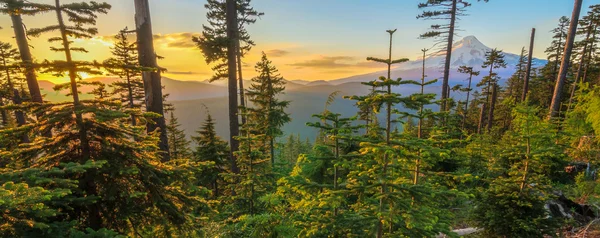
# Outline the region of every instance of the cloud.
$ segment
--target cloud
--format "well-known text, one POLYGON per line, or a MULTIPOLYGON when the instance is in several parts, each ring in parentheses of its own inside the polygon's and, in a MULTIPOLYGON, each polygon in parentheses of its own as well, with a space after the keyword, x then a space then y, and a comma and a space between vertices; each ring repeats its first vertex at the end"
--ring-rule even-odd
POLYGON ((279 49, 273 49, 265 52, 269 57, 281 57, 289 54, 291 52, 279 49))
POLYGON ((180 75, 189 75, 198 74, 197 72, 187 71, 168 71, 165 73, 169 74, 180 75))
POLYGON ((319 68, 323 69, 346 68, 371 68, 382 67, 381 65, 374 62, 366 62, 368 61, 356 62, 356 57, 346 56, 321 56, 321 57, 300 62, 289 64, 287 65, 299 68, 319 68))
MULTIPOLYGON (((196 48, 196 44, 192 40, 193 37, 200 37, 202 33, 188 32, 182 32, 178 33, 158 34, 153 35, 155 45, 167 48, 182 49, 196 48)), ((100 36, 93 39, 95 41, 100 41, 112 45, 115 41, 115 35, 110 35, 106 36, 100 36)), ((136 40, 135 32, 127 35, 128 40, 132 42, 136 40)))

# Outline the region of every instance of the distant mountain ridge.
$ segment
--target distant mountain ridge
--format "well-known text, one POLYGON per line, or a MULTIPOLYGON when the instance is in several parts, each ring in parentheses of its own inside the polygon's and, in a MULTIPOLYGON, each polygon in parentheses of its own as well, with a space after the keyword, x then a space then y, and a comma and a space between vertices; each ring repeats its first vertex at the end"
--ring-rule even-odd
MULTIPOLYGON (((467 36, 462 39, 454 43, 452 51, 450 78, 450 85, 461 83, 466 77, 456 71, 460 66, 465 65, 483 71, 482 65, 485 60, 485 53, 492 49, 481 42, 474 36, 467 36)), ((420 79, 422 71, 422 58, 404 63, 391 70, 392 78, 396 78, 401 77, 407 79, 420 79)), ((426 74, 429 79, 439 78, 443 77, 443 66, 445 62, 445 53, 435 53, 425 58, 426 74)), ((507 68, 495 70, 501 78, 506 79, 516 72, 516 66, 519 60, 520 54, 516 54, 504 51, 507 68)), ((329 81, 333 85, 351 82, 363 82, 373 80, 385 74, 385 70, 371 73, 343 78, 329 81)), ((533 68, 547 65, 547 60, 533 58, 533 68)), ((476 81, 485 75, 483 73, 476 80, 476 81)))

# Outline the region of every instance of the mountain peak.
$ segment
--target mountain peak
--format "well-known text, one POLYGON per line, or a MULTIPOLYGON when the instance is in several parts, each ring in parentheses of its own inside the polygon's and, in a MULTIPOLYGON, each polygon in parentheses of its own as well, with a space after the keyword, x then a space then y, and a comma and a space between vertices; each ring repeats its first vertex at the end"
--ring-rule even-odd
POLYGON ((465 37, 459 41, 454 43, 454 47, 452 48, 461 48, 463 47, 475 49, 482 49, 487 50, 489 47, 486 46, 478 40, 475 36, 471 35, 465 37))

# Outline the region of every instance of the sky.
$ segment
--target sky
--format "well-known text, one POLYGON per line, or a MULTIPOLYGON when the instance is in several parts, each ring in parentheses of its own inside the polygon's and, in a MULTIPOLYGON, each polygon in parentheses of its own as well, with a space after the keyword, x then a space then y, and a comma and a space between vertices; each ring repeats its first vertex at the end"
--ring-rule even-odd
MULTIPOLYGON (((386 29, 399 29, 394 35, 393 58, 418 59, 421 48, 430 48, 435 41, 418 39, 419 34, 426 32, 429 26, 440 22, 415 19, 421 11, 416 5, 425 0, 252 0, 255 10, 266 13, 254 24, 247 28, 256 45, 244 60, 244 78, 256 76, 253 65, 260 59, 261 52, 265 52, 285 79, 320 80, 330 80, 383 70, 385 66, 366 62, 366 56, 386 57, 389 41, 386 29)), ((458 23, 460 28, 456 40, 472 34, 489 47, 502 49, 506 52, 519 53, 522 47, 528 46, 531 28, 537 28, 534 57, 545 58, 544 49, 550 45, 552 31, 561 16, 571 16, 574 0, 491 0, 487 3, 471 0, 472 6, 467 9, 467 16, 462 16, 458 23)), ((212 75, 211 66, 206 64, 200 50, 195 47, 190 38, 199 35, 206 20, 205 0, 150 0, 153 29, 155 36, 155 47, 158 55, 166 57, 158 63, 168 70, 163 76, 181 80, 206 80, 212 75)), ((92 39, 74 41, 76 46, 88 48, 88 54, 75 53, 74 59, 100 61, 109 58, 112 36, 125 27, 135 29, 133 0, 104 0, 113 6, 109 13, 98 17, 99 36, 92 39)), ((43 35, 38 38, 32 38, 29 44, 34 47, 32 52, 37 60, 52 59, 63 59, 63 54, 50 52, 47 40, 52 35, 43 35)), ((55 15, 46 14, 23 18, 28 29, 47 26, 56 22, 55 15)), ((14 43, 9 15, 0 16, 0 41, 14 43)), ((57 83, 66 82, 67 78, 56 78, 49 75, 43 75, 39 78, 57 83)), ((586 0, 583 7, 583 16, 593 1, 586 0)), ((30 0, 43 3, 53 3, 55 0, 30 0)), ((66 3, 82 0, 62 0, 66 3)))

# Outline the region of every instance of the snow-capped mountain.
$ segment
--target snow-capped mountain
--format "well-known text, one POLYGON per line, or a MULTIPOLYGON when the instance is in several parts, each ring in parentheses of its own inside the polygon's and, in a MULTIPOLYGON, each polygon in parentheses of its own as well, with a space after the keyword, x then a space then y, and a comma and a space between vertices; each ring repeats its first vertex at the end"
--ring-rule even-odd
MULTIPOLYGON (((467 36, 462 39, 454 43, 452 51, 450 81, 462 81, 463 76, 456 71, 460 66, 465 65, 485 71, 481 66, 485 60, 485 53, 493 49, 481 43, 475 36, 467 36)), ((417 59, 400 65, 393 69, 392 74, 392 78, 400 77, 408 79, 419 79, 421 76, 422 58, 417 59)), ((432 54, 426 57, 426 73, 429 78, 441 78, 442 76, 445 59, 446 55, 442 52, 432 54)), ((500 77, 505 79, 511 76, 516 70, 516 66, 519 60, 519 55, 514 53, 504 52, 507 65, 507 69, 502 69, 496 70, 500 77)), ((338 84, 352 82, 360 82, 372 80, 382 75, 383 71, 343 78, 331 81, 332 84, 338 84)), ((534 58, 533 63, 533 68, 545 65, 548 61, 534 58)))

